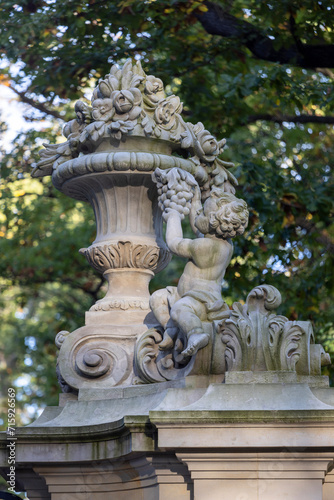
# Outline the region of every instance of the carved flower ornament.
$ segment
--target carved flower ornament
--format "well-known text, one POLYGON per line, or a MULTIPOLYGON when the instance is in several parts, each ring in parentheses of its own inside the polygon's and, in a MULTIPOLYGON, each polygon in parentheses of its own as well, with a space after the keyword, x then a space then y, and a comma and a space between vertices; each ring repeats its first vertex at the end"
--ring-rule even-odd
POLYGON ((195 154, 201 159, 210 162, 214 161, 219 154, 220 154, 220 150, 223 144, 219 143, 207 130, 204 130, 198 134, 197 139, 194 144, 195 154))
POLYGON ((162 80, 152 75, 145 75, 139 60, 134 64, 129 58, 121 68, 116 65, 112 66, 109 74, 99 81, 93 92, 91 106, 81 101, 76 104, 75 109, 77 117, 65 126, 64 135, 68 138, 67 142, 59 145, 46 146, 47 151, 41 154, 41 160, 37 165, 33 173, 34 176, 52 175, 59 165, 77 157, 81 154, 90 154, 95 151, 101 142, 109 137, 113 145, 118 141, 125 141, 127 136, 131 135, 174 142, 173 150, 178 151, 182 149, 182 156, 187 156, 196 170, 198 180, 207 180, 210 174, 209 185, 219 185, 229 182, 234 186, 238 183, 226 169, 233 165, 218 160, 224 141, 218 142, 204 127, 200 122, 195 125, 185 122, 181 116, 182 104, 179 97, 173 95, 166 97, 162 80), (214 162, 214 171, 203 172, 207 165, 214 162))
POLYGON ((124 121, 130 120, 134 120, 139 117, 141 110, 140 106, 141 100, 141 92, 137 89, 131 89, 129 90, 113 91, 110 98, 96 99, 92 102, 93 110, 92 115, 94 120, 107 122, 112 120, 116 121, 120 119, 124 121))
POLYGON ((142 98, 141 93, 137 88, 131 88, 133 89, 117 91, 112 92, 111 97, 116 113, 114 118, 117 120, 121 119, 124 121, 130 120, 134 120, 140 116, 141 110, 140 106, 142 98))
POLYGON ((164 88, 162 80, 152 75, 148 75, 146 79, 145 87, 144 89, 144 93, 148 96, 148 100, 152 102, 150 103, 156 104, 165 97, 164 90, 164 88))
POLYGON ((179 98, 175 96, 171 96, 165 99, 164 99, 159 102, 154 115, 156 121, 160 126, 166 130, 170 130, 175 126, 176 122, 176 117, 175 113, 180 113, 182 109, 182 105, 179 98))
POLYGON ((112 99, 108 98, 103 98, 105 99, 98 99, 94 100, 92 104, 93 108, 92 115, 93 119, 97 121, 102 121, 107 122, 111 120, 115 112, 112 99))

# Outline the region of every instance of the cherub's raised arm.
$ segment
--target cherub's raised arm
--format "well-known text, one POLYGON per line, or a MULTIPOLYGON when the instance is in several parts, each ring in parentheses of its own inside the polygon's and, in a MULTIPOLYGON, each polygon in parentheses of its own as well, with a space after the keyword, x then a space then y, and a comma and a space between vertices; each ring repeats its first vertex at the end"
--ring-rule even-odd
POLYGON ((191 257, 191 248, 192 240, 183 238, 183 233, 181 221, 181 214, 173 209, 168 209, 164 214, 164 218, 167 224, 166 231, 166 241, 169 248, 172 252, 179 256, 189 258, 191 257))
POLYGON ((200 189, 198 186, 195 188, 195 192, 193 197, 191 201, 191 205, 189 215, 189 219, 191 227, 197 238, 205 236, 198 230, 198 229, 195 225, 195 220, 198 215, 203 211, 203 209, 201 201, 201 194, 200 189))

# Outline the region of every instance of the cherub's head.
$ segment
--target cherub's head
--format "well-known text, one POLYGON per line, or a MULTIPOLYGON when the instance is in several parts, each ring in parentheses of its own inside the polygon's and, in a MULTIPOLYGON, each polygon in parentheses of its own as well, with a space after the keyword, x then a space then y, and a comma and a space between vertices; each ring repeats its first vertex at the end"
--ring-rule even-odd
POLYGON ((204 202, 203 212, 196 217, 195 222, 195 226, 204 234, 215 234, 216 236, 224 239, 231 238, 243 233, 248 223, 248 211, 246 201, 236 198, 233 194, 223 192, 218 189, 214 189, 211 193, 209 198, 204 202))

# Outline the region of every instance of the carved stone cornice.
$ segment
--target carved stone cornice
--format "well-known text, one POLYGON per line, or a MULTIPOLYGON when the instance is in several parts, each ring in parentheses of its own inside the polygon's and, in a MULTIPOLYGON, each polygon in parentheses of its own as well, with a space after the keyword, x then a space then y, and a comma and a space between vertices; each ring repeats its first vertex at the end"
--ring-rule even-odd
POLYGON ((176 167, 181 168, 195 175, 198 170, 197 165, 190 160, 165 154, 141 151, 140 152, 117 151, 99 152, 78 157, 67 161, 59 165, 52 177, 53 183, 55 187, 61 190, 64 183, 70 179, 86 175, 107 172, 124 172, 147 173, 153 172, 157 167, 165 170, 176 167))

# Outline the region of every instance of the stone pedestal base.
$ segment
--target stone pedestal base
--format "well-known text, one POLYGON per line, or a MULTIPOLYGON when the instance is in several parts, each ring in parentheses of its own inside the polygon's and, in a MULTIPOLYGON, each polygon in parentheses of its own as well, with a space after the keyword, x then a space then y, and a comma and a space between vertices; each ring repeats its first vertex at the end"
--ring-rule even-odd
POLYGON ((333 464, 333 453, 302 453, 286 451, 277 453, 219 453, 214 454, 202 453, 183 453, 175 455, 160 455, 133 457, 126 460, 93 462, 89 464, 37 466, 18 473, 18 477, 26 489, 29 500, 105 500, 107 494, 108 500, 183 500, 250 500, 333 500, 333 485, 331 474, 326 475, 329 464, 333 464))
POLYGON ((322 500, 322 486, 328 465, 333 459, 333 454, 300 453, 286 450, 278 453, 232 453, 200 454, 196 453, 178 454, 178 458, 188 466, 194 486, 194 497, 199 500, 205 500, 210 492, 209 500, 221 500, 223 494, 224 500, 294 500, 298 499, 311 500, 322 500))
MULTIPOLYGON (((16 471, 17 489, 25 489, 30 500, 191 500, 332 500, 334 488, 334 410, 332 389, 318 388, 311 389, 305 384, 212 384, 208 387, 202 377, 190 377, 185 380, 134 387, 95 389, 80 389, 77 400, 73 395, 62 396, 62 407, 47 408, 38 420, 28 427, 17 429, 16 454, 16 471)), ((0 437, 0 460, 2 475, 7 475, 7 437, 3 433, 0 437)))
POLYGON ((114 463, 106 462, 93 463, 88 466, 61 468, 63 467, 38 467, 34 470, 46 479, 50 499, 55 500, 79 500, 84 499, 107 500, 136 500, 140 499, 151 500, 189 500, 189 489, 190 477, 186 466, 179 462, 175 456, 165 457, 138 457, 126 461, 120 460, 114 463))
MULTIPOLYGON (((327 474, 323 488, 323 500, 332 500, 334 497, 334 470, 330 470, 332 471, 327 474)), ((334 467, 333 463, 331 467, 334 467)))
POLYGON ((333 492, 330 473, 326 477, 327 465, 333 461, 333 453, 302 453, 285 451, 277 453, 262 453, 258 454, 244 453, 193 453, 170 455, 141 456, 115 462, 106 461, 93 462, 89 465, 73 466, 37 466, 19 477, 25 482, 28 492, 29 500, 39 499, 48 500, 105 500, 106 496, 110 500, 208 500, 298 500, 333 500, 333 492))

